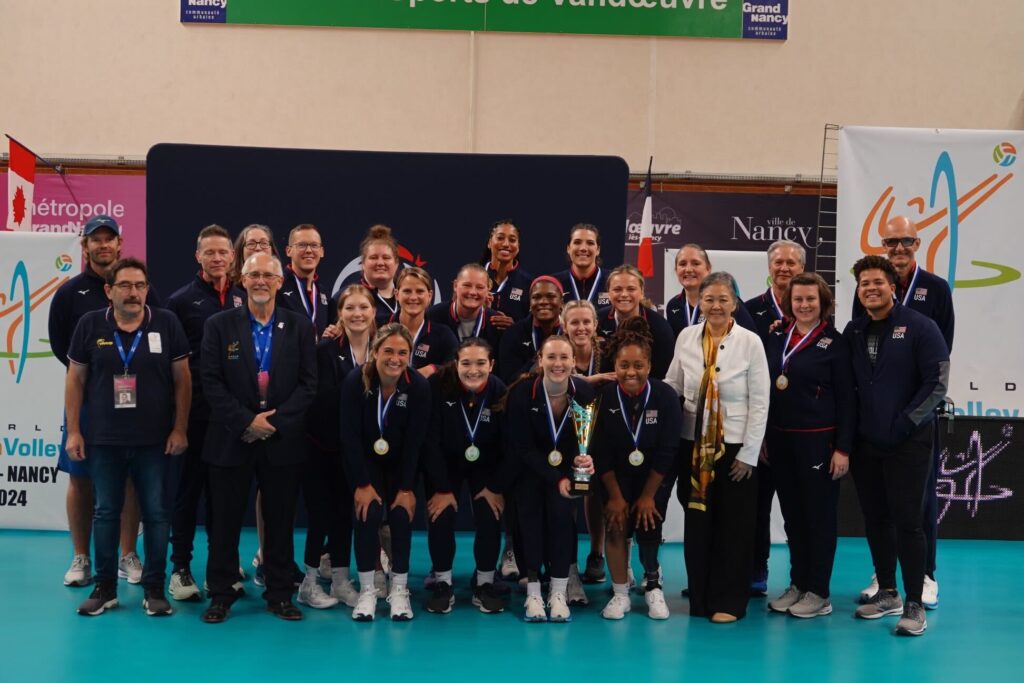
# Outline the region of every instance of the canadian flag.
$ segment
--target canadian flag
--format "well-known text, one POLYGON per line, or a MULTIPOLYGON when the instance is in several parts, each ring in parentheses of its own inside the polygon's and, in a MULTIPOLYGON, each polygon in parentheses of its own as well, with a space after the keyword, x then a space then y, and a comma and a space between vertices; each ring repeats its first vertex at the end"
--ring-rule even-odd
POLYGON ((645 199, 640 228, 640 239, 638 253, 637 267, 645 277, 654 277, 653 236, 653 216, 651 166, 654 158, 651 158, 645 182, 645 199))
POLYGON ((8 176, 8 215, 6 229, 13 231, 32 231, 32 214, 34 187, 35 163, 36 158, 34 154, 10 137, 10 150, 8 176))

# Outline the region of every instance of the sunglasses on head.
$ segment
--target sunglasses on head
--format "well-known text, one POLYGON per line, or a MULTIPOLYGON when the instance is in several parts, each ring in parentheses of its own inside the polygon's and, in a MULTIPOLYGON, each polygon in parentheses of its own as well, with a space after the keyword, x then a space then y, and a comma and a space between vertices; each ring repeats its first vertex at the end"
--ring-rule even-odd
POLYGON ((894 248, 899 245, 901 245, 905 248, 910 248, 917 242, 917 238, 913 237, 903 237, 901 238, 885 238, 881 240, 883 246, 887 248, 894 248))

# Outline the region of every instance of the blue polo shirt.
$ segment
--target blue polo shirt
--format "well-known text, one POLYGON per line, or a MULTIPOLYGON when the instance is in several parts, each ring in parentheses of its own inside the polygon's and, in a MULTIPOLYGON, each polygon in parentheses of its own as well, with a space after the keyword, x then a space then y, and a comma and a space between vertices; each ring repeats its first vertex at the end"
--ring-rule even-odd
POLYGON ((168 310, 146 306, 142 325, 138 328, 142 334, 136 351, 127 370, 137 378, 137 408, 114 409, 113 378, 124 374, 124 366, 114 338, 118 334, 126 354, 130 352, 136 332, 123 332, 117 328, 111 309, 89 312, 82 317, 75 329, 68 354, 69 362, 88 367, 84 398, 84 436, 86 444, 112 446, 146 446, 164 443, 173 426, 175 405, 172 362, 189 357, 188 340, 177 318, 168 310))

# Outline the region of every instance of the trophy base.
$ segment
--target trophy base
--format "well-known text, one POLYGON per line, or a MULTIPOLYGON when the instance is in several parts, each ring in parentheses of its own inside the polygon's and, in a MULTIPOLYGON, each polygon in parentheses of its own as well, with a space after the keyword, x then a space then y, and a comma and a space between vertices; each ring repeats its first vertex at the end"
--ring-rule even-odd
POLYGON ((570 493, 574 496, 590 496, 593 492, 593 488, 592 481, 588 480, 585 481, 573 479, 570 482, 570 493))

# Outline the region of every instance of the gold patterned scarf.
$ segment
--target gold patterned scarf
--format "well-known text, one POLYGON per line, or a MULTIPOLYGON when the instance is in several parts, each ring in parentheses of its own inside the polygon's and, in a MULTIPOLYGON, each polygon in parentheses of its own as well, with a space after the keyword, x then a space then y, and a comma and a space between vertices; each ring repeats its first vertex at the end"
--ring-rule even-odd
MULTIPOLYGON (((701 381, 697 403, 691 471, 691 489, 687 507, 694 510, 707 511, 709 503, 708 490, 714 479, 714 466, 725 452, 724 437, 724 417, 721 408, 716 368, 718 346, 712 338, 709 326, 705 323, 702 339, 703 354, 705 368, 701 381)), ((731 331, 734 321, 730 321, 726 336, 731 331)))

